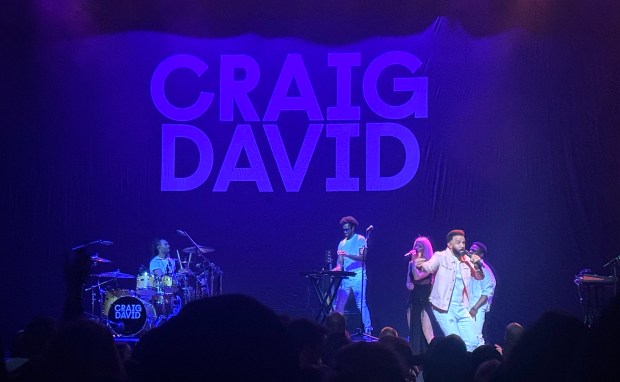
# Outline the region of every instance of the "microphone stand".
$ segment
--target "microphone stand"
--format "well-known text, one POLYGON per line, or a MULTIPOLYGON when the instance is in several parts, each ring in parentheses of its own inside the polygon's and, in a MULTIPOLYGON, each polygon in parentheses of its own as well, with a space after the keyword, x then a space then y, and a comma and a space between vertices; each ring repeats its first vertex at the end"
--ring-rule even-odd
POLYGON ((91 242, 71 248, 71 251, 75 251, 80 249, 85 248, 89 246, 97 244, 110 245, 113 243, 108 241, 102 240, 96 240, 91 242))
POLYGON ((189 239, 196 249, 196 253, 199 253, 199 249, 200 247, 191 237, 186 231, 183 231, 183 236, 184 236, 189 239))
MULTIPOLYGON (((200 245, 192 239, 192 237, 185 231, 180 231, 179 229, 178 233, 187 238, 188 238, 193 245, 196 250, 196 255, 201 257, 204 261, 203 262, 203 265, 205 261, 208 265, 211 265, 211 263, 200 251, 200 245)), ((191 252, 188 259, 187 268, 191 273, 191 252)), ((206 267, 203 267, 203 272, 207 272, 207 271, 206 267)), ((210 289, 209 294, 211 294, 211 288, 208 289, 210 289)), ((205 274, 206 277, 209 274, 205 274)), ((211 283, 213 283, 213 280, 211 280, 211 283)), ((194 277, 196 277, 195 274, 194 277)), ((199 274, 198 277, 200 276, 199 274)))
MULTIPOLYGON (((364 242, 363 250, 364 256, 363 254, 364 259, 362 262, 362 269, 361 292, 360 316, 362 321, 362 326, 364 326, 364 319, 363 315, 364 307, 362 304, 366 303, 365 298, 365 289, 366 269, 366 265, 368 246, 369 241, 372 230, 370 227, 366 231, 365 244, 364 242)), ((364 333, 362 334, 366 335, 366 327, 363 328, 364 333)))
MULTIPOLYGON (((177 231, 180 233, 182 232, 182 235, 189 239, 190 241, 193 245, 196 250, 196 252, 197 256, 201 256, 202 258, 208 262, 209 262, 209 260, 205 258, 201 252, 200 251, 200 245, 191 238, 191 236, 185 231, 177 231)), ((190 265, 190 261, 188 261, 188 269, 190 269, 191 271, 190 265)), ((191 258, 191 253, 190 255, 190 260, 191 258)))

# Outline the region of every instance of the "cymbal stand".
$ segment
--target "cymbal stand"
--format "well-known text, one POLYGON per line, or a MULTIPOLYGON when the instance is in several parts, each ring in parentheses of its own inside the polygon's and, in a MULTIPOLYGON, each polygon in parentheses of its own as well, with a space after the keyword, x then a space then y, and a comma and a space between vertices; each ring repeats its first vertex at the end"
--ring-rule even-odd
POLYGON ((83 290, 83 292, 90 292, 91 298, 91 310, 90 315, 93 317, 99 317, 104 313, 95 314, 95 302, 99 301, 102 306, 104 302, 103 299, 104 293, 101 287, 102 286, 110 282, 114 281, 114 279, 112 279, 102 282, 97 279, 97 283, 83 290), (97 292, 99 296, 98 300, 96 296, 97 292))
POLYGON ((219 293, 215 290, 216 283, 215 285, 216 269, 216 268, 213 263, 209 264, 210 271, 210 275, 209 279, 210 283, 209 287, 210 295, 213 296, 219 293))
POLYGON ((221 295, 222 293, 222 276, 223 272, 221 271, 219 267, 212 263, 210 263, 211 273, 211 280, 210 278, 211 283, 210 287, 211 295, 221 295))
POLYGON ((186 269, 184 286, 181 289, 186 303, 193 300, 197 298, 197 292, 199 282, 196 273, 193 272, 189 266, 189 261, 186 269))
POLYGON ((197 270, 195 280, 195 298, 204 297, 209 294, 205 292, 205 288, 208 289, 208 285, 206 283, 207 271, 203 262, 198 262, 196 265, 197 270))

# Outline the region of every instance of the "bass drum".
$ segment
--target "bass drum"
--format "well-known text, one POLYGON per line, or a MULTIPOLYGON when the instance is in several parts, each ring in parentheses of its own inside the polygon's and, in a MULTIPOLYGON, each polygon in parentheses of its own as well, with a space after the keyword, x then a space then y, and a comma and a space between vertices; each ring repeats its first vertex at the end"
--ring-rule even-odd
POLYGON ((108 315, 109 310, 112 303, 121 297, 128 296, 135 296, 134 291, 125 289, 109 289, 105 291, 104 300, 102 304, 102 313, 104 317, 108 315))
POLYGON ((154 307, 149 303, 137 297, 131 296, 125 296, 115 299, 110 305, 107 314, 108 324, 114 333, 122 337, 137 337, 151 329, 156 318, 156 312, 154 307))

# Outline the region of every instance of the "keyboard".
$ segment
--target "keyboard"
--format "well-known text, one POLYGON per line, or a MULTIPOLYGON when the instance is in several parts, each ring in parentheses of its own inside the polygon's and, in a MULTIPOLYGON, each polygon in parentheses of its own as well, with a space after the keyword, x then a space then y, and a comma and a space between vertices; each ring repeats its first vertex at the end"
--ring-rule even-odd
POLYGON ((305 277, 311 277, 315 278, 322 277, 326 275, 328 275, 332 277, 343 277, 341 278, 355 276, 356 274, 355 272, 341 271, 322 270, 320 271, 306 272, 302 272, 301 275, 305 277))

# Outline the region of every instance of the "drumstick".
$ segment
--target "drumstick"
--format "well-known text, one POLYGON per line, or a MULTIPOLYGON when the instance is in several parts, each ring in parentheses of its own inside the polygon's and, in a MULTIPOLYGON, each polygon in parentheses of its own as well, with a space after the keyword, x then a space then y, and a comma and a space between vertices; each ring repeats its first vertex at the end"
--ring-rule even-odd
POLYGON ((178 259, 179 259, 179 262, 180 270, 183 270, 183 266, 182 263, 178 249, 176 251, 178 259))

